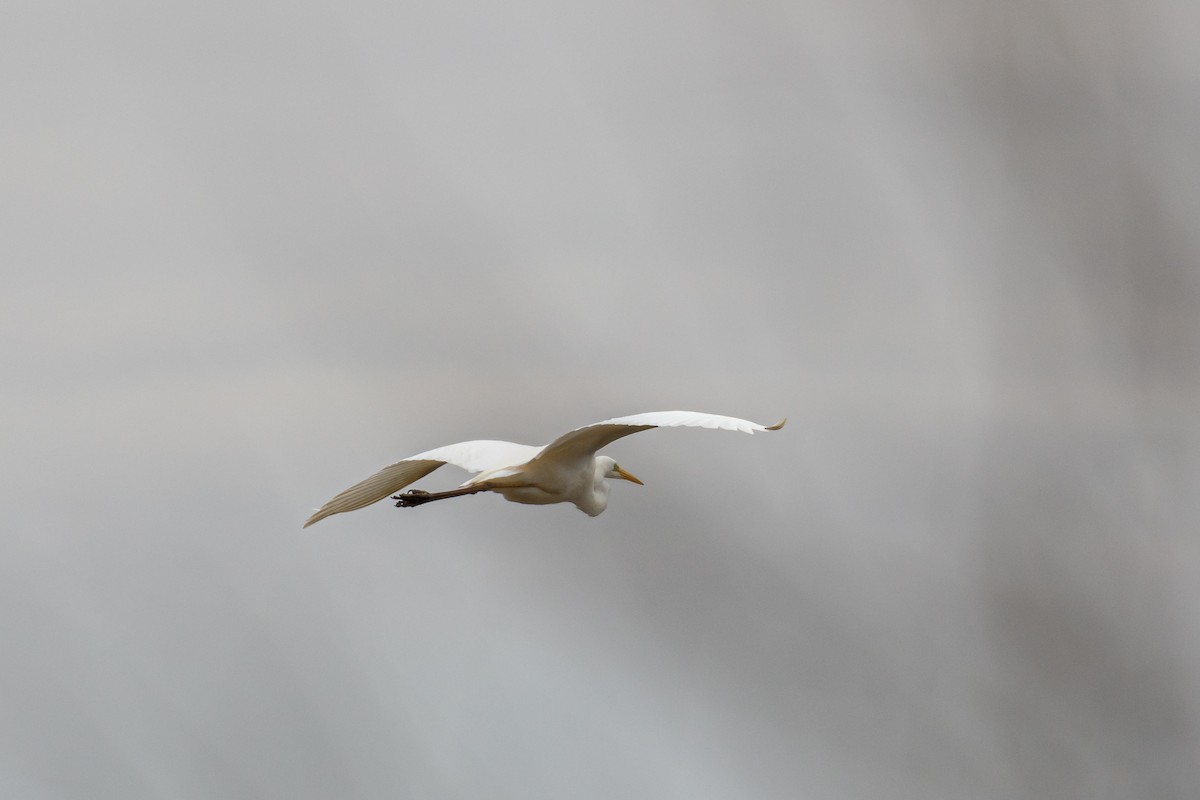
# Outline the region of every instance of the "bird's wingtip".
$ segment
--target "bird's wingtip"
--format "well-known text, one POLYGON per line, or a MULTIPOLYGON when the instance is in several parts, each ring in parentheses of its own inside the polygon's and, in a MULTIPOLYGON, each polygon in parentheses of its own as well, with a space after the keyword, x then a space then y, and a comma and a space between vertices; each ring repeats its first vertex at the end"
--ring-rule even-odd
POLYGON ((780 430, 784 427, 788 420, 789 419, 785 418, 777 423, 773 425, 765 427, 765 430, 772 431, 780 430))

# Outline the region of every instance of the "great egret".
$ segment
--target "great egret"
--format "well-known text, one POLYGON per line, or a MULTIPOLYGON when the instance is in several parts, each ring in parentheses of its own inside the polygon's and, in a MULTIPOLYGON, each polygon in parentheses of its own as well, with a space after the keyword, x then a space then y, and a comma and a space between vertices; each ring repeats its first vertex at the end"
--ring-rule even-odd
POLYGON ((595 455, 598 450, 627 435, 657 427, 689 426, 749 432, 782 429, 787 419, 769 427, 734 417, 683 411, 661 411, 615 418, 578 428, 541 447, 491 440, 460 442, 420 453, 391 465, 335 496, 308 519, 304 528, 330 515, 362 508, 394 493, 447 463, 478 474, 454 490, 432 493, 414 489, 394 497, 397 507, 412 507, 433 501, 487 491, 495 492, 512 502, 537 505, 570 502, 590 516, 598 516, 607 507, 609 488, 607 479, 622 479, 642 485, 642 481, 619 467, 613 458, 595 455))

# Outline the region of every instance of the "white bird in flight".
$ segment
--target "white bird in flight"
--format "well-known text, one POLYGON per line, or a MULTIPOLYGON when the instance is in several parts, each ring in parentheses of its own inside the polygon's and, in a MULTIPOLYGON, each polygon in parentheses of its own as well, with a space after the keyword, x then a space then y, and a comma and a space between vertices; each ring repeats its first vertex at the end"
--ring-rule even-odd
POLYGON ((541 447, 494 440, 481 440, 456 443, 418 454, 388 466, 335 496, 308 519, 304 527, 336 513, 356 510, 391 495, 447 463, 477 474, 457 489, 435 493, 413 490, 393 497, 397 507, 411 507, 437 500, 489 491, 498 493, 511 502, 540 505, 569 502, 590 516, 597 516, 607 508, 609 488, 607 479, 622 479, 642 485, 642 481, 620 467, 612 457, 595 455, 597 451, 622 437, 652 428, 687 426, 740 431, 751 434, 757 431, 780 430, 787 420, 768 426, 732 417, 685 411, 660 411, 615 418, 576 429, 541 447))

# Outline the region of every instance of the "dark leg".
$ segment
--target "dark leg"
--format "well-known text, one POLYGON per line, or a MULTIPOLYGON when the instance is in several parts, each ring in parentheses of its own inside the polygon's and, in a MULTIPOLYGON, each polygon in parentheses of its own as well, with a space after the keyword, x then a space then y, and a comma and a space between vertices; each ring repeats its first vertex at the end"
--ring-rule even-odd
POLYGON ((413 507, 437 500, 445 499, 473 494, 489 490, 487 485, 473 485, 453 490, 436 493, 430 493, 419 489, 415 489, 393 496, 392 499, 397 500, 396 507, 403 508, 413 507))

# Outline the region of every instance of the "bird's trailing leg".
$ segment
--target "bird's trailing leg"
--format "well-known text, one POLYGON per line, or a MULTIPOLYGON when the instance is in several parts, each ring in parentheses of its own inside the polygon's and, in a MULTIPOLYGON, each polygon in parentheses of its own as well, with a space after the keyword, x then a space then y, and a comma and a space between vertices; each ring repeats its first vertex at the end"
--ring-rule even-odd
POLYGON ((432 501, 473 494, 489 490, 488 486, 481 484, 476 484, 448 491, 433 493, 417 489, 410 490, 392 497, 396 502, 395 506, 399 508, 406 508, 418 506, 432 501))

